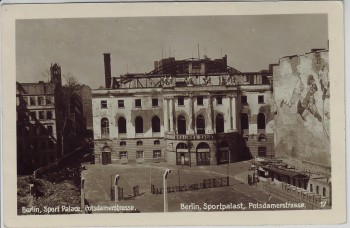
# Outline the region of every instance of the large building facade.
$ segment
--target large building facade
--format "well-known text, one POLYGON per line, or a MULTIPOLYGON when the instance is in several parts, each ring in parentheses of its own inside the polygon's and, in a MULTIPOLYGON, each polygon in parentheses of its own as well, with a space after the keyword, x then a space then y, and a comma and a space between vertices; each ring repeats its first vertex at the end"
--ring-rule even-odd
POLYGON ((104 54, 105 76, 106 87, 92 91, 92 102, 95 149, 95 162, 100 163, 156 162, 165 161, 169 164, 194 166, 201 165, 213 165, 244 160, 254 156, 273 157, 274 153, 272 85, 272 74, 270 70, 258 72, 243 73, 227 65, 227 57, 213 60, 208 58, 198 59, 176 60, 172 58, 163 59, 154 63, 154 70, 146 74, 126 74, 119 77, 111 77, 110 54, 104 54))

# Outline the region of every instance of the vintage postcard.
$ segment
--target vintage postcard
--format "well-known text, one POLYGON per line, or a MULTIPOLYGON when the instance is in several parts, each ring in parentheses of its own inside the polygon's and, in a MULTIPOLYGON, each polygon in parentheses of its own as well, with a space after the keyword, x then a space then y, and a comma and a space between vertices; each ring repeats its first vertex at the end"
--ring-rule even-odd
POLYGON ((184 225, 253 225, 276 224, 337 224, 345 222, 346 209, 345 181, 344 78, 343 6, 341 1, 312 2, 236 3, 171 3, 3 5, 2 43, 3 127, 3 169, 4 211, 5 225, 9 227, 184 225))

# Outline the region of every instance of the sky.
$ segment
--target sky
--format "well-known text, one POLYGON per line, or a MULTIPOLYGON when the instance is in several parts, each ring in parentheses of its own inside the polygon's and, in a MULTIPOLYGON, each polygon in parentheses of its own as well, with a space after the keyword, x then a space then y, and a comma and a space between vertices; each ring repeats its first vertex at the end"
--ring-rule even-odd
POLYGON ((226 16, 168 17, 108 18, 54 19, 40 19, 16 20, 16 77, 18 82, 29 82, 48 81, 49 79, 46 73, 52 63, 60 63, 62 73, 70 73, 76 76, 79 83, 88 85, 94 89, 104 85, 104 72, 103 53, 111 53, 112 76, 118 76, 125 73, 148 72, 153 70, 154 61, 162 59, 162 48, 164 58, 171 56, 177 59, 198 58, 198 44, 201 59, 204 54, 213 59, 220 58, 226 54, 228 58, 228 65, 242 72, 250 72, 268 69, 269 64, 278 62, 281 57, 309 52, 313 48, 327 48, 328 34, 327 15, 317 14, 309 15, 272 15, 226 16))

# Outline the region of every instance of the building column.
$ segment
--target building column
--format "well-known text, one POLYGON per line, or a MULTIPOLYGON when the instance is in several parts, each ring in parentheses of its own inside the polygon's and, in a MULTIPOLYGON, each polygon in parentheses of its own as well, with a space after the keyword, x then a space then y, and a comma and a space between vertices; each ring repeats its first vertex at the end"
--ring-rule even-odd
POLYGON ((164 106, 163 104, 164 110, 164 132, 168 132, 169 130, 169 114, 168 116, 169 110, 169 106, 168 102, 169 104, 168 100, 170 100, 166 97, 165 99, 164 97, 164 106))
POLYGON ((229 95, 229 117, 230 115, 229 122, 229 128, 228 132, 237 132, 236 121, 236 97, 233 95, 229 95))
POLYGON ((207 117, 208 121, 207 119, 206 129, 208 130, 207 132, 208 134, 212 134, 214 133, 213 126, 213 112, 212 101, 212 97, 210 94, 208 97, 208 98, 207 115, 208 113, 207 117))
POLYGON ((189 131, 188 129, 189 134, 193 135, 194 134, 193 119, 194 119, 193 114, 193 96, 189 96, 189 131))
POLYGON ((170 107, 169 109, 170 125, 170 132, 174 132, 174 97, 170 97, 169 100, 170 98, 170 105, 169 103, 170 107))

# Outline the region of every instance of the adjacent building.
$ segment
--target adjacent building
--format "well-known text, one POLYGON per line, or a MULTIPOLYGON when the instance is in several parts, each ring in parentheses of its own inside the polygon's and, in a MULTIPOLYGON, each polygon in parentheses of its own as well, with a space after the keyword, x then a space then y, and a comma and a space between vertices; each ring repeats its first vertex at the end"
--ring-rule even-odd
POLYGON ((56 63, 50 66, 50 82, 26 83, 16 83, 17 113, 17 160, 18 174, 27 174, 40 167, 49 164, 78 146, 85 137, 89 137, 88 126, 92 127, 91 100, 91 90, 89 86, 82 85, 68 86, 62 86, 61 67, 56 63))
POLYGON ((209 58, 177 60, 173 57, 154 62, 154 70, 148 73, 128 73, 119 77, 111 77, 111 61, 110 54, 104 54, 105 78, 105 87, 92 91, 93 124, 95 145, 95 160, 100 163, 155 162, 164 161, 171 164, 192 166, 203 165, 213 165, 239 161, 257 156, 274 157, 274 148, 273 123, 274 111, 272 93, 272 73, 271 69, 259 72, 247 72, 243 73, 227 65, 227 56, 213 60, 209 58))
POLYGON ((273 90, 275 103, 276 113, 274 120, 275 143, 276 157, 281 158, 279 162, 271 163, 267 165, 263 165, 263 169, 268 173, 269 180, 272 184, 279 185, 285 184, 289 185, 303 196, 302 200, 306 199, 310 199, 320 207, 330 206, 332 204, 331 171, 330 136, 330 98, 329 51, 325 49, 312 49, 311 52, 303 54, 283 57, 279 61, 273 68, 274 89, 273 90))
POLYGON ((60 69, 57 64, 51 67, 51 82, 48 83, 41 81, 37 83, 16 83, 16 92, 17 130, 17 166, 18 174, 26 173, 30 172, 39 167, 54 161, 61 155, 61 145, 59 136, 61 131, 61 117, 62 111, 58 105, 60 97, 60 76, 60 69))

